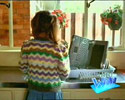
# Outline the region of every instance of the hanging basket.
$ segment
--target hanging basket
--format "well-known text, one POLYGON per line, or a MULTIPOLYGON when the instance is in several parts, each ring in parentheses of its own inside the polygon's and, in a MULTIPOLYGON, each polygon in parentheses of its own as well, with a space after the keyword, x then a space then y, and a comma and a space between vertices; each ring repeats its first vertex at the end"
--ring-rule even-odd
POLYGON ((122 18, 118 17, 120 18, 116 20, 117 19, 113 19, 111 23, 108 24, 108 27, 112 30, 119 30, 121 28, 122 24, 122 18))
POLYGON ((108 25, 108 27, 112 30, 119 30, 121 28, 122 24, 122 16, 123 12, 121 8, 120 9, 120 5, 115 5, 112 9, 111 7, 102 13, 100 14, 101 20, 103 24, 108 25))

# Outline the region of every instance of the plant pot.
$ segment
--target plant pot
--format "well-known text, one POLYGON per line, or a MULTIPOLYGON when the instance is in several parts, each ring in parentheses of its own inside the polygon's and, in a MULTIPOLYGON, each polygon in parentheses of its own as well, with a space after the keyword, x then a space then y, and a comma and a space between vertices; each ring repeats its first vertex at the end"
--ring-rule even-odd
POLYGON ((122 19, 116 20, 114 19, 109 25, 108 23, 108 27, 112 30, 119 30, 121 28, 122 24, 122 19))

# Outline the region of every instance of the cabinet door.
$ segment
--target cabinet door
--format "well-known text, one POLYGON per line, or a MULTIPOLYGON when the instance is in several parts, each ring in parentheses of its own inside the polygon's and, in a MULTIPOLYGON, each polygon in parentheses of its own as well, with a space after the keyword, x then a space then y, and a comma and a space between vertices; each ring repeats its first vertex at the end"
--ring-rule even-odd
MULTIPOLYGON (((27 91, 25 90, 20 90, 18 91, 14 91, 14 97, 15 99, 13 100, 26 100, 27 95, 27 91)), ((63 91, 63 98, 66 99, 70 99, 70 92, 68 91, 63 91)), ((0 100, 1 100, 1 99, 0 98, 0 100)))
POLYGON ((89 99, 98 100, 98 95, 97 97, 96 93, 91 90, 77 89, 79 90, 73 90, 71 93, 71 99, 77 99, 75 100, 80 99, 89 99))
POLYGON ((113 89, 111 90, 110 90, 100 94, 102 98, 103 97, 113 99, 121 100, 125 100, 125 89, 113 89))
POLYGON ((96 94, 93 90, 87 89, 79 89, 71 91, 71 99, 95 99, 93 100, 104 98, 102 99, 107 99, 107 98, 111 99, 124 100, 125 100, 125 90, 123 89, 113 89, 108 91, 102 92, 104 93, 96 94))
POLYGON ((63 91, 63 99, 65 100, 66 99, 70 99, 70 92, 63 91))
POLYGON ((2 90, 1 92, 0 90, 0 100, 12 100, 12 92, 10 91, 6 91, 2 90))
POLYGON ((26 100, 27 95, 27 91, 23 90, 25 91, 21 90, 18 90, 20 91, 14 91, 14 97, 15 99, 13 100, 26 100))

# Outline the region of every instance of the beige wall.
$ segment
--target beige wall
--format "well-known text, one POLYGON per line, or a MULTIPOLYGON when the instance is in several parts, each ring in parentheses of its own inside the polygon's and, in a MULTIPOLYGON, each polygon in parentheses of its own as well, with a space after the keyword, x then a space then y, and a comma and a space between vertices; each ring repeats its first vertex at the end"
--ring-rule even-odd
POLYGON ((18 63, 18 62, 20 59, 20 52, 11 51, 9 52, 0 52, 0 66, 7 66, 10 67, 8 66, 14 67, 19 66, 18 63))
POLYGON ((112 65, 118 68, 119 69, 125 69, 125 51, 121 52, 123 51, 119 52, 108 52, 107 58, 109 59, 111 65, 112 65))
MULTIPOLYGON (((19 52, 12 50, 14 51, 4 52, 0 52, 0 68, 2 66, 15 67, 19 66, 18 63, 18 62, 20 58, 20 52, 18 51, 19 52)), ((108 56, 107 57, 110 62, 111 65, 115 66, 119 69, 125 69, 125 52, 108 52, 108 56)))

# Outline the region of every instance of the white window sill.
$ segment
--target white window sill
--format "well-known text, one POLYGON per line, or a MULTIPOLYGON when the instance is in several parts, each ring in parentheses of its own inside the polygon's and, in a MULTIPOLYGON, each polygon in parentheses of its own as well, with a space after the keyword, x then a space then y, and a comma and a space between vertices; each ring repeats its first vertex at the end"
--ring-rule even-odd
MULTIPOLYGON (((3 48, 0 47, 0 52, 21 52, 21 47, 15 47, 11 48, 9 47, 5 48, 1 47, 3 48)), ((108 50, 108 53, 112 52, 115 53, 125 53, 125 49, 122 48, 120 49, 108 50)))
POLYGON ((0 52, 20 52, 21 51, 21 47, 12 47, 14 48, 6 47, 0 47, 0 52))
POLYGON ((121 46, 117 47, 112 47, 114 48, 110 47, 109 46, 108 52, 118 53, 122 53, 125 52, 125 48, 121 46))
POLYGON ((108 53, 125 53, 125 50, 114 50, 112 51, 108 51, 108 53))
POLYGON ((0 52, 20 52, 22 50, 0 50, 0 52))

